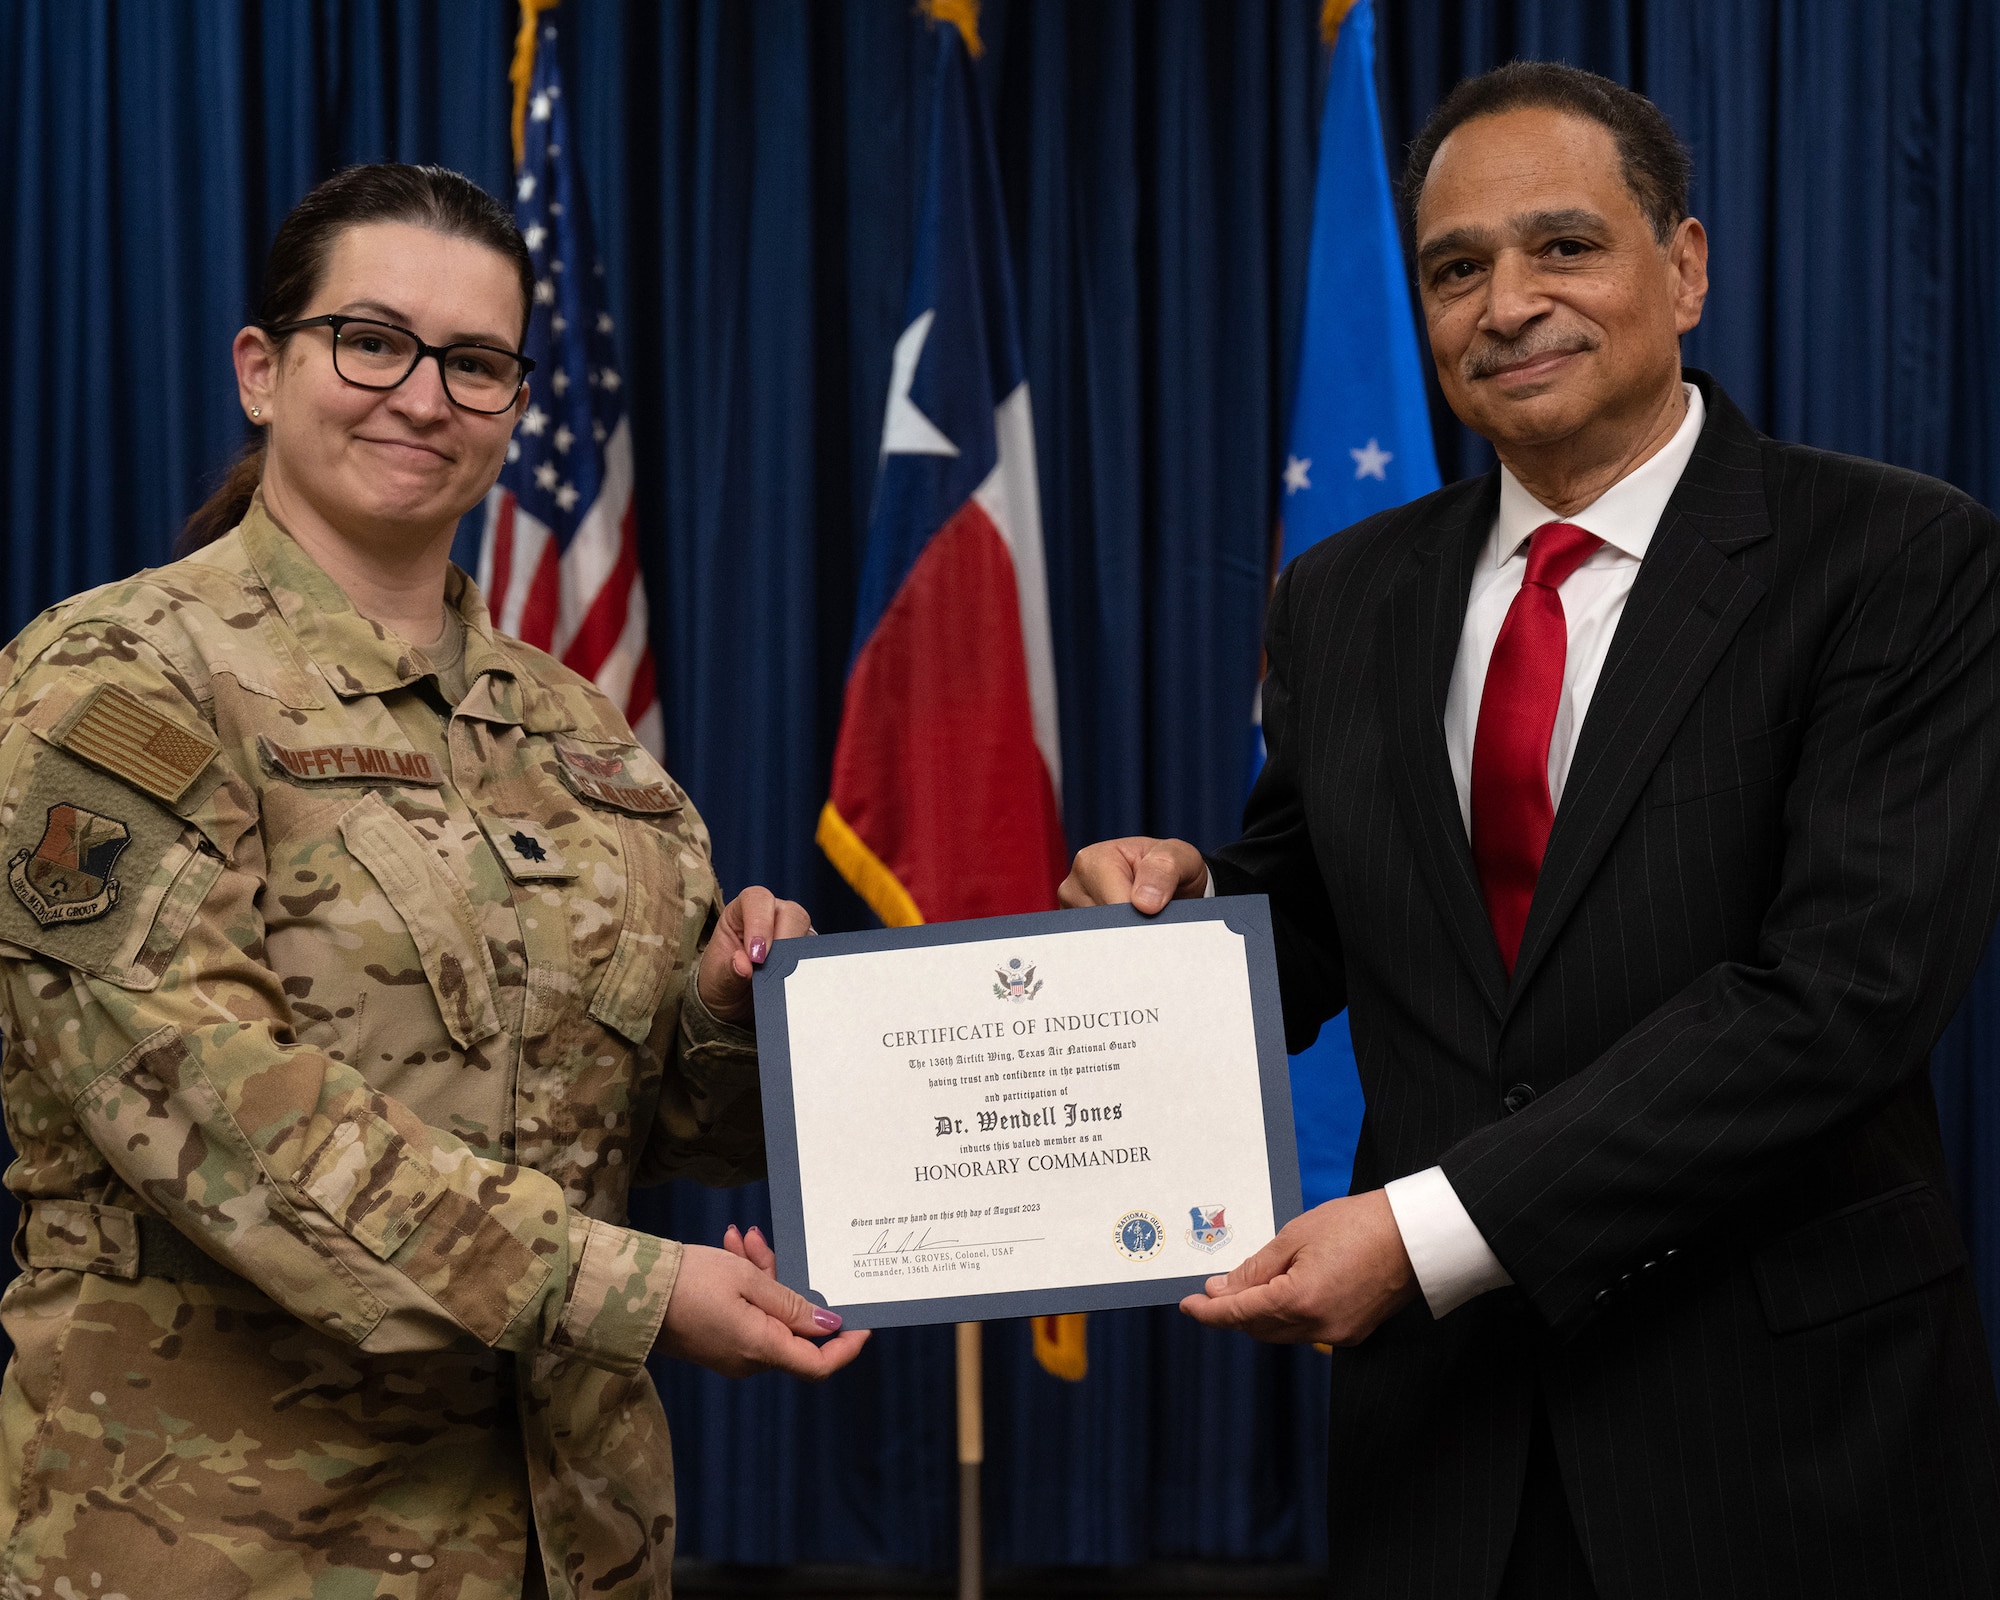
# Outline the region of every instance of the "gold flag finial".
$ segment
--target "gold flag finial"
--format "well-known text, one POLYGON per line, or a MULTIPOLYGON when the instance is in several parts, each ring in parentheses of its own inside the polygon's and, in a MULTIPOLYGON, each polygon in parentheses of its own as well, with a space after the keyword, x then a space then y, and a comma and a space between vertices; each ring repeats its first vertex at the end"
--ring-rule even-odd
POLYGON ((1336 43, 1340 27, 1357 0, 1323 0, 1320 22, 1320 31, 1323 42, 1330 46, 1336 43))
POLYGON ((976 59, 982 55, 984 47, 978 32, 979 0, 920 0, 920 10, 937 23, 948 23, 957 27, 962 36, 969 55, 976 59))
POLYGON ((525 122, 537 44, 537 19, 540 12, 553 8, 560 0, 520 0, 521 20, 516 36, 514 57, 508 74, 513 87, 513 105, 511 123, 512 148, 515 168, 520 167, 525 155, 525 122))

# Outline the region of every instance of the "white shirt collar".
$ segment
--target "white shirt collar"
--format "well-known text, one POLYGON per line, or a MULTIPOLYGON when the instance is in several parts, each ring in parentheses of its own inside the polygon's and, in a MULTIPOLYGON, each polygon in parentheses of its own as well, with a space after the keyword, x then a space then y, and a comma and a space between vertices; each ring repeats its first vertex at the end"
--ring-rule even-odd
POLYGON ((1537 528, 1556 519, 1584 528, 1635 561, 1643 559, 1669 499, 1690 460, 1705 420, 1705 405, 1698 387, 1683 383, 1688 405, 1684 421, 1665 446, 1582 510, 1562 518, 1538 503, 1508 468, 1502 465, 1499 512, 1493 533, 1492 558, 1496 568, 1514 557, 1537 528))

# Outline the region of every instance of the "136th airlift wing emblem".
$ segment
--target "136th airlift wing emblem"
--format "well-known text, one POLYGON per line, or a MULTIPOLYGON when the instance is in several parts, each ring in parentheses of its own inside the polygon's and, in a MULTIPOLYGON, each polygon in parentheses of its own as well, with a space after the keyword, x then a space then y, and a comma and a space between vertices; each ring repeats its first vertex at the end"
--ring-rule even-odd
POLYGON ((49 807, 44 833, 34 849, 21 849, 9 861, 8 877, 15 894, 43 926, 92 920, 107 913, 117 902, 120 884, 110 876, 113 865, 131 837, 126 826, 117 820, 66 803, 49 807))

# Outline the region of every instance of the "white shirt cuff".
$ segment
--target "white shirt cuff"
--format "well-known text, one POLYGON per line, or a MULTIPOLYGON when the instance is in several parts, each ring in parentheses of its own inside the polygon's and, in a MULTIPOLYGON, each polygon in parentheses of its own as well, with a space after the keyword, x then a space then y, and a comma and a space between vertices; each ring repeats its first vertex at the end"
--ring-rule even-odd
POLYGON ((1206 874, 1202 898, 1215 898, 1215 889, 1212 871, 1206 874))
POLYGON ((1434 1318, 1440 1318, 1474 1297, 1513 1282, 1463 1205, 1441 1167, 1434 1167, 1385 1184, 1385 1192, 1421 1290, 1434 1318))

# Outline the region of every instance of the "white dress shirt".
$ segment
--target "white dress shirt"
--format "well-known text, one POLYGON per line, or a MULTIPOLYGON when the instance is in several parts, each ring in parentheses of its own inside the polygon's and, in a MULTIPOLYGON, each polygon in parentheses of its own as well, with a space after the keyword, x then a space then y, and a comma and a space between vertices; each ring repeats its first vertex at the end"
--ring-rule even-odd
MULTIPOLYGON (((1443 729, 1463 823, 1470 838, 1472 758, 1481 696, 1497 635, 1524 578, 1528 538, 1544 523, 1559 520, 1584 528, 1605 541, 1560 587, 1568 638, 1561 697, 1549 752, 1549 793, 1558 809, 1577 741, 1622 612, 1663 511, 1694 450, 1706 414, 1702 396, 1686 384, 1687 415, 1667 445, 1579 512, 1560 518, 1539 504, 1503 465, 1499 509, 1474 574, 1443 717, 1443 729)), ((1441 1317, 1465 1301, 1513 1281, 1463 1206, 1441 1168, 1435 1167, 1386 1184, 1386 1194, 1432 1316, 1441 1317)))

